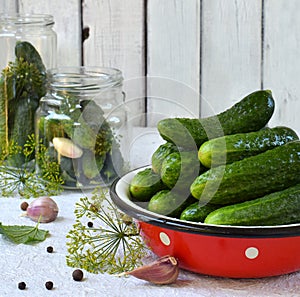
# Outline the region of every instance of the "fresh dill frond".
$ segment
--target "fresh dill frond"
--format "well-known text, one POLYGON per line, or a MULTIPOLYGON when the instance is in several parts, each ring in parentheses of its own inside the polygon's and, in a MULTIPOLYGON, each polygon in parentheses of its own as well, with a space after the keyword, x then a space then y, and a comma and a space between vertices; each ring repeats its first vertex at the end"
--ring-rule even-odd
POLYGON ((12 97, 7 99, 12 99, 16 100, 25 99, 29 97, 33 100, 39 100, 40 97, 44 96, 46 92, 45 83, 45 75, 41 73, 38 69, 35 64, 27 62, 21 57, 12 62, 9 62, 8 67, 3 69, 2 74, 6 78, 9 91, 8 93, 12 95, 12 97))
POLYGON ((143 241, 138 228, 131 218, 120 212, 107 196, 108 194, 105 189, 97 187, 91 198, 84 197, 76 204, 74 212, 77 220, 67 235, 67 240, 68 254, 66 258, 67 264, 72 267, 79 267, 93 273, 103 273, 116 274, 133 269, 142 264, 142 259, 146 256, 149 251, 143 241), (92 222, 92 228, 86 223, 92 222))
POLYGON ((5 197, 12 196, 16 194, 26 198, 33 197, 37 197, 43 195, 58 195, 62 190, 62 179, 60 176, 59 165, 48 158, 46 152, 46 147, 41 144, 39 146, 39 151, 35 153, 35 140, 34 135, 29 135, 27 140, 23 148, 12 141, 9 145, 5 147, 0 155, 0 194, 5 197), (20 167, 16 167, 10 166, 9 160, 11 158, 15 159, 21 152, 25 157, 25 163, 20 167), (34 154, 40 161, 42 166, 45 170, 38 172, 36 171, 35 160, 31 158, 34 154))

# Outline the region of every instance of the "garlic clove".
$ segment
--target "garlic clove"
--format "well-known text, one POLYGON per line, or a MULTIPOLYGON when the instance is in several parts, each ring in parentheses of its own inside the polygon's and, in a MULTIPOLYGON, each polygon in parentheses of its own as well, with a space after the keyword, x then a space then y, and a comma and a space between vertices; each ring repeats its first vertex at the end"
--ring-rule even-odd
POLYGON ((61 155, 66 157, 76 159, 74 158, 79 158, 82 156, 83 152, 81 148, 79 147, 70 139, 62 137, 54 137, 52 141, 54 147, 57 151, 61 155))
POLYGON ((178 261, 173 257, 168 255, 158 259, 150 264, 139 267, 131 271, 124 273, 127 275, 131 275, 137 278, 148 281, 152 283, 161 285, 174 283, 177 279, 179 274, 179 270, 178 261))
POLYGON ((32 220, 36 222, 44 223, 48 223, 54 221, 57 217, 59 209, 55 201, 49 197, 39 197, 32 201, 28 206, 26 210, 26 215, 32 220))

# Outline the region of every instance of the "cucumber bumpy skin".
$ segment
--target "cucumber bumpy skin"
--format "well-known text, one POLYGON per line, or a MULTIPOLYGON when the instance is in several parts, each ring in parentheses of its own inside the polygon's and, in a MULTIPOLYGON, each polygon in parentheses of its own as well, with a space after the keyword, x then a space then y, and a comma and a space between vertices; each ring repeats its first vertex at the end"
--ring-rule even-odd
POLYGON ((179 217, 181 213, 187 206, 188 205, 195 202, 194 198, 190 196, 183 195, 171 190, 162 190, 153 195, 153 197, 149 201, 147 209, 150 211, 167 216, 179 218, 179 217))
POLYGON ((131 182, 130 181, 129 191, 132 197, 136 200, 144 202, 149 201, 153 195, 154 195, 158 192, 166 188, 167 187, 163 184, 159 175, 153 172, 151 168, 147 168, 143 170, 138 172, 133 178, 131 182))
POLYGON ((158 147, 152 155, 151 159, 152 169, 155 173, 160 174, 162 164, 165 158, 170 154, 178 151, 177 147, 172 143, 166 142, 158 147))
POLYGON ((211 212, 205 219, 204 222, 208 224, 225 225, 252 226, 281 225, 295 223, 300 223, 300 184, 297 185, 284 190, 272 193, 257 199, 223 207, 211 212))
POLYGON ((265 128, 254 132, 233 134, 209 140, 202 144, 198 152, 198 156, 201 163, 208 168, 231 163, 265 151, 284 144, 290 141, 297 140, 299 139, 295 131, 287 127, 280 126, 272 128, 265 128))
POLYGON ((217 166, 210 169, 196 178, 190 188, 191 194, 203 203, 219 204, 223 205, 236 203, 257 198, 273 192, 282 190, 300 182, 300 140, 295 140, 262 153, 230 164, 217 166))
POLYGON ((220 207, 218 206, 209 204, 201 205, 200 206, 199 201, 196 201, 185 208, 182 212, 180 216, 180 219, 183 220, 197 222, 204 222, 205 219, 208 215, 210 213, 220 207))
POLYGON ((270 90, 260 90, 249 94, 230 108, 220 114, 205 118, 200 119, 182 118, 167 118, 158 122, 157 127, 162 138, 169 142, 173 143, 178 147, 189 149, 199 148, 205 141, 218 137, 239 133, 244 133, 259 130, 265 126, 273 115, 275 103, 270 90))
POLYGON ((180 152, 174 152, 168 155, 164 160, 162 164, 160 176, 162 181, 169 189, 173 189, 179 192, 189 193, 190 186, 196 177, 200 174, 201 170, 200 162, 197 156, 197 151, 184 151, 180 152))

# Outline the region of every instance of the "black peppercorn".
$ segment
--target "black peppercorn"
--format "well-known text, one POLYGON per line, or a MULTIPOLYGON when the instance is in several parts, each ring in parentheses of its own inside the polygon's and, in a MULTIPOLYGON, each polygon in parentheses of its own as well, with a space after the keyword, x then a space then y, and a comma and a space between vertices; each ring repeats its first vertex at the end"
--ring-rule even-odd
POLYGON ((53 289, 53 282, 51 281, 47 281, 45 284, 46 289, 51 290, 53 289))
POLYGON ((20 206, 21 210, 26 211, 29 205, 25 200, 24 202, 22 202, 20 206))
POLYGON ((78 269, 77 269, 73 271, 72 276, 75 281, 81 281, 83 278, 83 274, 82 270, 78 269))
POLYGON ((89 221, 87 224, 89 228, 90 226, 90 228, 93 227, 93 222, 89 221))
POLYGON ((19 282, 18 284, 18 288, 21 290, 25 290, 26 286, 26 283, 24 282, 19 282))
POLYGON ((47 248, 47 252, 50 253, 54 252, 53 251, 53 247, 52 246, 48 246, 47 248))

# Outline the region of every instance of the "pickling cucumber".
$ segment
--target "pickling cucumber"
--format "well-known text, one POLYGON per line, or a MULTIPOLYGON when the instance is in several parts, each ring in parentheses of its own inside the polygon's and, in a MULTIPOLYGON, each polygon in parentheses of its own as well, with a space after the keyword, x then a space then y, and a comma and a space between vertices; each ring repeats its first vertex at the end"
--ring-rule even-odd
POLYGON ((151 159, 152 169, 155 173, 160 174, 160 172, 163 160, 170 154, 179 150, 177 148, 173 143, 167 142, 158 147, 152 155, 151 159))
POLYGON ((18 59, 22 58, 25 61, 31 64, 34 64, 41 73, 44 74, 46 73, 46 68, 39 53, 34 46, 30 43, 26 41, 19 41, 16 43, 15 50, 15 54, 18 59))
POLYGON ((197 151, 183 151, 181 152, 174 152, 170 154, 166 157, 162 163, 160 175, 163 182, 169 189, 173 189, 179 192, 189 193, 190 186, 196 177, 200 174, 201 170, 201 166, 200 162, 197 156, 197 151))
POLYGON ((136 173, 130 183, 129 190, 130 193, 133 198, 139 201, 149 201, 153 195, 160 191, 167 188, 164 184, 163 184, 159 175, 153 172, 151 168, 147 168, 143 170, 136 173))
POLYGON ((205 118, 200 119, 182 118, 167 118, 158 122, 157 127, 162 138, 169 142, 173 143, 178 147, 191 148, 200 147, 202 143, 210 139, 227 135, 239 133, 243 133, 260 130, 262 128, 267 124, 273 114, 275 104, 270 90, 259 90, 248 95, 225 111, 219 114, 205 118))
POLYGON ((171 190, 163 190, 158 192, 150 199, 150 200, 148 204, 148 210, 156 213, 172 217, 177 217, 178 219, 180 215, 183 210, 184 209, 190 204, 195 202, 195 200, 191 195, 187 196, 183 195, 171 190))
POLYGON ((300 183, 294 186, 281 191, 275 192, 253 200, 227 206, 220 208, 209 213, 204 222, 208 224, 227 225, 255 226, 274 225, 279 225, 295 223, 300 223, 300 183))
POLYGON ((300 183, 300 140, 295 140, 261 153, 230 164, 222 165, 212 168, 197 177, 191 185, 190 190, 192 195, 203 203, 220 204, 232 204, 257 198, 276 191, 279 191, 300 183))
MULTIPOLYGON (((44 96, 47 91, 47 85, 46 68, 39 53, 34 46, 30 43, 26 41, 17 41, 15 48, 15 55, 20 64, 28 63, 28 66, 31 70, 31 75, 30 79, 32 80, 33 72, 37 76, 39 80, 35 79, 35 84, 29 82, 27 87, 31 86, 29 94, 31 98, 35 95, 37 100, 44 96), (38 87, 34 86, 38 84, 38 87)), ((25 81, 27 80, 23 77, 19 82, 23 80, 25 81)))
POLYGON ((294 132, 291 128, 279 126, 280 127, 266 128, 254 132, 233 134, 209 140, 202 144, 198 152, 198 156, 201 163, 208 168, 224 164, 228 164, 265 151, 284 144, 291 141, 299 139, 295 131, 294 132))
POLYGON ((218 206, 209 204, 201 205, 198 200, 195 202, 187 206, 182 212, 179 219, 184 220, 196 222, 204 222, 205 219, 208 215, 210 213, 220 207, 218 206))

